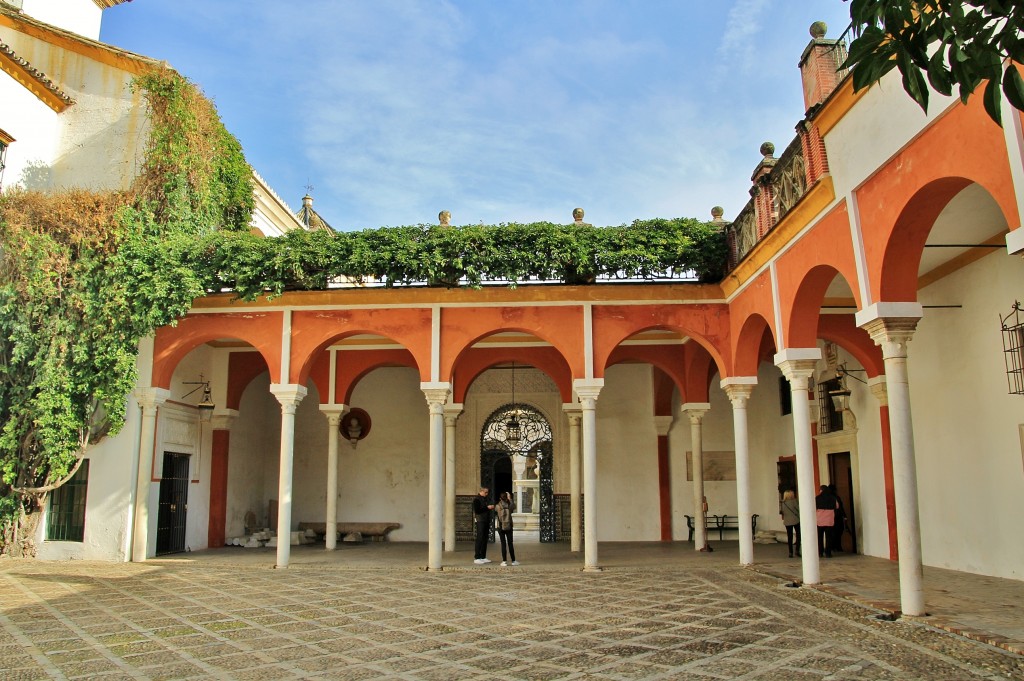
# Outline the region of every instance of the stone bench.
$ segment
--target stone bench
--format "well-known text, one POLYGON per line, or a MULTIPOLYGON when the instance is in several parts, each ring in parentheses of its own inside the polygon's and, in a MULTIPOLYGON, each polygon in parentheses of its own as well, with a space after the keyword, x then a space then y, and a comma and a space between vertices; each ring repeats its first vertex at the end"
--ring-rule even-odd
MULTIPOLYGON (((369 538, 374 541, 386 541, 390 532, 401 527, 401 523, 395 522, 337 522, 337 531, 340 537, 357 534, 364 538, 369 538)), ((299 531, 311 530, 317 533, 318 539, 323 539, 326 535, 326 522, 299 522, 298 527, 299 531)))
MULTIPOLYGON (((738 516, 720 515, 708 515, 707 533, 717 529, 719 533, 720 541, 724 539, 724 532, 727 530, 738 530, 738 516)), ((685 515, 688 529, 688 541, 693 541, 694 537, 694 516, 689 515, 685 515)), ((751 520, 752 530, 752 534, 756 534, 756 525, 758 514, 752 514, 751 520)))

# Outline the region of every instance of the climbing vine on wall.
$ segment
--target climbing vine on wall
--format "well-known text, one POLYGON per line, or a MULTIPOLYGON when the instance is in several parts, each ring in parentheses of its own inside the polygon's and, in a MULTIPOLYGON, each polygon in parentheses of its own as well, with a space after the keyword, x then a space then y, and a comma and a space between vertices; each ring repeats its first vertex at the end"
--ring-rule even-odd
POLYGON ((196 239, 209 232, 247 230, 253 207, 251 172, 236 141, 224 128, 213 106, 193 85, 171 70, 160 70, 138 77, 133 85, 142 92, 150 110, 150 133, 141 174, 127 191, 96 192, 69 190, 46 194, 14 190, 0 196, 0 524, 0 552, 31 555, 35 520, 47 493, 67 480, 76 470, 88 446, 122 428, 128 396, 135 384, 138 341, 157 328, 177 320, 213 284, 189 263, 196 239))

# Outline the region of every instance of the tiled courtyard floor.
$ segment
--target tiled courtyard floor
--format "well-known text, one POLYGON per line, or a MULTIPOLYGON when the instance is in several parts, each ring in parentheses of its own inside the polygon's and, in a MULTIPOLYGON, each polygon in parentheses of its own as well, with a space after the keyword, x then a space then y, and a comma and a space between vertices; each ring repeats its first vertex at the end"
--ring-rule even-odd
POLYGON ((737 566, 723 554, 695 557, 681 550, 679 560, 665 561, 657 550, 609 555, 607 571, 586 574, 574 567, 577 560, 522 547, 522 567, 473 566, 462 553, 447 554, 445 572, 429 574, 413 563, 426 556, 423 545, 399 548, 367 547, 328 554, 310 547, 295 551, 290 569, 274 571, 271 551, 224 550, 138 564, 0 560, 0 679, 104 678, 109 679, 697 679, 1024 679, 1024 658, 905 618, 892 623, 874 618, 878 611, 820 590, 787 587, 784 579, 737 566))

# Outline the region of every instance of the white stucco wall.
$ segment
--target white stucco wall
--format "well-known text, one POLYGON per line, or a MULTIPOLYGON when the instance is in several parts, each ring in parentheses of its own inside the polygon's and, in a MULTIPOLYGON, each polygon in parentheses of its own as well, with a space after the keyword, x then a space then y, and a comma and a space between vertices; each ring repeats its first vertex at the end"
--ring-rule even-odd
MULTIPOLYGON (((76 103, 58 115, 30 94, 34 103, 25 101, 23 95, 4 101, 5 106, 0 115, 0 126, 17 139, 9 151, 18 160, 18 170, 5 175, 5 186, 16 182, 31 189, 50 189, 76 187, 99 190, 127 188, 137 173, 148 131, 148 112, 140 92, 131 92, 132 74, 5 27, 0 27, 0 39, 9 44, 16 54, 44 73, 76 103), (8 111, 7 101, 18 103, 8 111), (49 165, 49 177, 45 171, 45 165, 49 165), (15 149, 23 144, 25 150, 15 149)), ((13 80, 3 75, 4 94, 13 80)))
POLYGON ((3 105, 0 109, 0 128, 14 138, 7 150, 4 170, 0 188, 5 189, 17 186, 32 188, 45 188, 50 186, 50 170, 57 153, 60 125, 58 114, 47 106, 5 72, 0 72, 0 101, 3 105))
POLYGON ((605 384, 597 401, 597 512, 598 541, 656 541, 660 539, 660 525, 657 435, 653 414, 652 368, 645 364, 622 364, 610 367, 605 374, 605 384))
POLYGON ((866 92, 856 106, 856 115, 847 115, 836 124, 824 139, 831 174, 837 198, 842 198, 859 185, 906 145, 928 125, 959 100, 932 92, 927 115, 903 90, 898 70, 894 70, 866 92), (864 140, 872 140, 869 145, 864 140))
POLYGON ((102 13, 101 9, 91 0, 23 0, 22 11, 26 14, 38 20, 95 40, 99 38, 102 13))
POLYGON ((1024 514, 1024 472, 1020 426, 1024 421, 1024 396, 1008 394, 999 317, 1006 315, 1024 287, 1024 261, 999 250, 918 293, 926 310, 909 348, 909 373, 919 487, 923 561, 929 565, 1024 580, 1024 542, 1020 541, 1019 523, 1024 514), (931 305, 962 305, 953 309, 927 308, 931 305))

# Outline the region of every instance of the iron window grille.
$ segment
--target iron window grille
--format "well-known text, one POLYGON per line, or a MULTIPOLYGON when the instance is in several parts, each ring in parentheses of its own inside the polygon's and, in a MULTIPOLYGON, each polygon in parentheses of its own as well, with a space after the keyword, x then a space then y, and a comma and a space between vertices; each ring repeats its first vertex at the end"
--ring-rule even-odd
POLYGON ((50 494, 46 535, 48 541, 69 541, 82 542, 84 537, 86 503, 88 482, 89 460, 85 459, 74 476, 63 485, 50 494))
POLYGON ((818 383, 819 419, 819 432, 824 433, 843 431, 843 415, 835 406, 830 394, 831 392, 842 390, 841 380, 837 377, 830 380, 818 383))
POLYGON ((1011 308, 1011 312, 1004 317, 1000 316, 1002 331, 1003 351, 1008 383, 1009 394, 1024 395, 1024 324, 1021 320, 1021 304, 1016 300, 1011 308))

